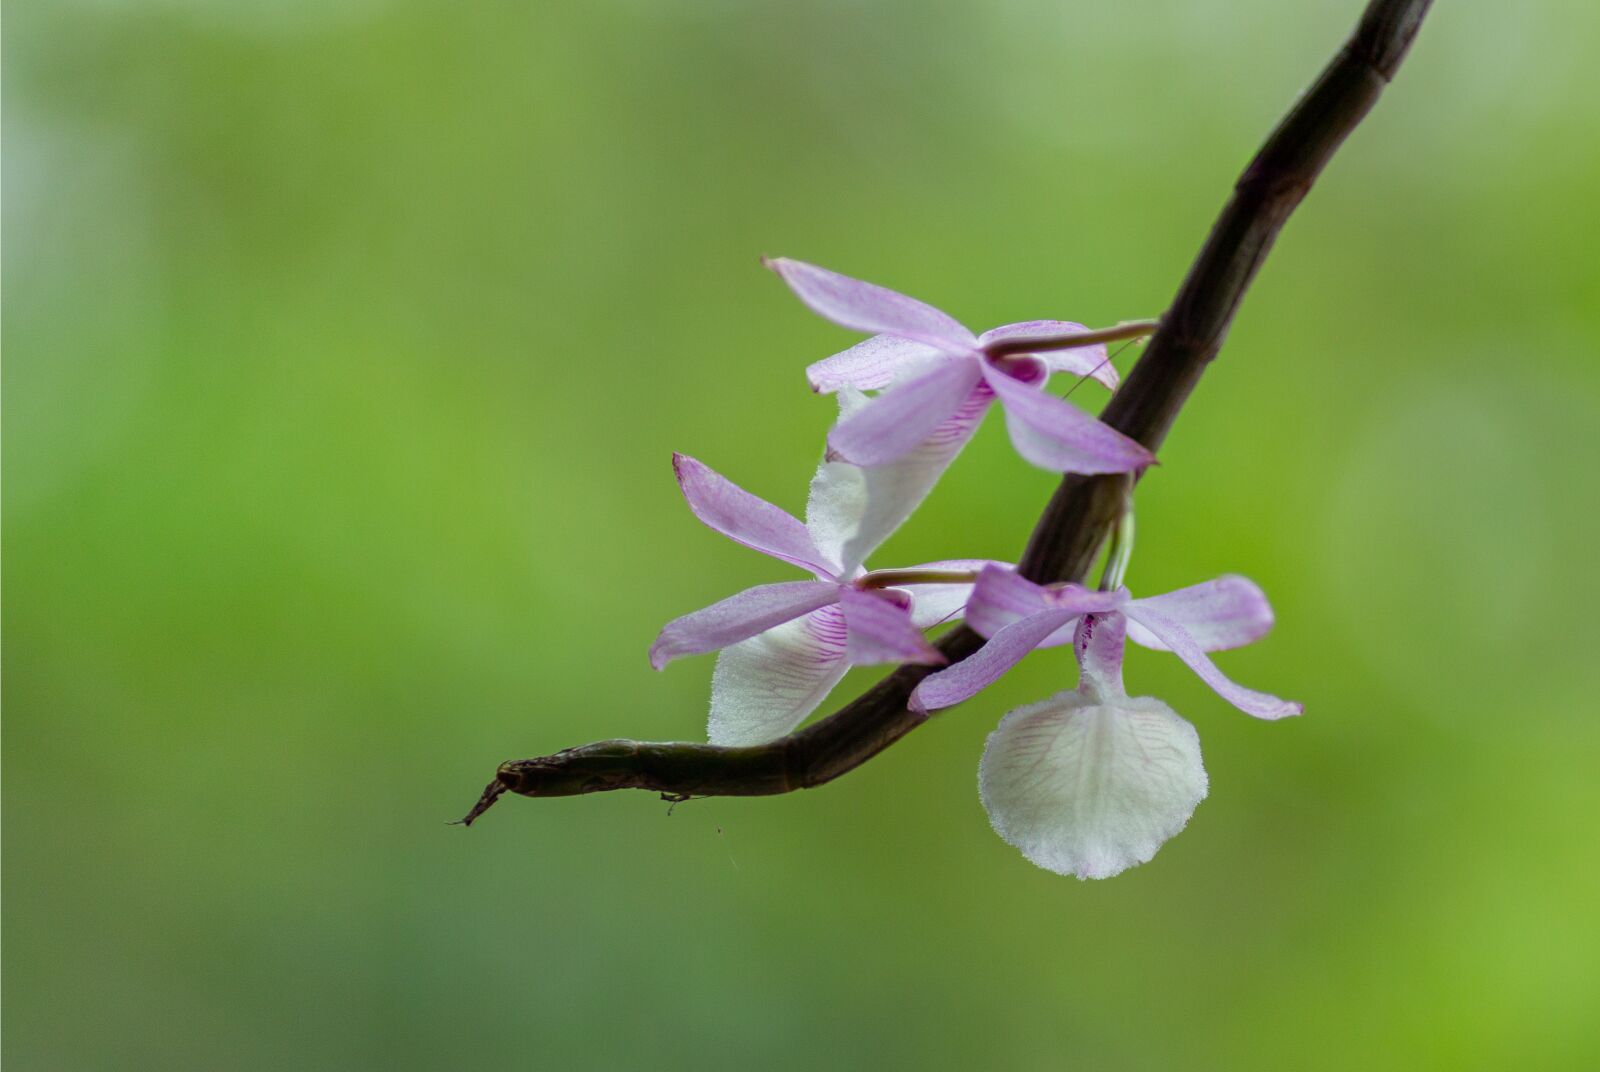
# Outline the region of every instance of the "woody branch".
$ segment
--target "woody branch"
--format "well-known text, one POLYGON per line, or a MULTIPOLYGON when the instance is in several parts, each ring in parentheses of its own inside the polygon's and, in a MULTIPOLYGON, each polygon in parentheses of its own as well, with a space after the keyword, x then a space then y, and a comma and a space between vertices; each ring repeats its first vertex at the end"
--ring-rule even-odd
MULTIPOLYGON (((1210 361, 1218 354, 1243 297, 1282 228, 1336 150, 1372 108, 1402 62, 1432 0, 1371 0, 1355 32, 1266 140, 1239 180, 1141 358, 1100 416, 1105 423, 1153 451, 1159 447, 1210 361)), ((841 710, 773 742, 746 747, 611 740, 503 764, 463 823, 470 824, 507 791, 534 797, 563 796, 632 788, 656 791, 672 797, 776 794, 821 785, 863 764, 928 719, 908 708, 910 693, 934 667, 904 664, 841 710)), ((1131 475, 1086 476, 1068 474, 1061 482, 1033 531, 1018 569, 1023 576, 1038 583, 1082 580, 1133 487, 1131 475)), ((943 636, 936 645, 951 664, 968 657, 984 643, 981 637, 964 625, 943 636)))

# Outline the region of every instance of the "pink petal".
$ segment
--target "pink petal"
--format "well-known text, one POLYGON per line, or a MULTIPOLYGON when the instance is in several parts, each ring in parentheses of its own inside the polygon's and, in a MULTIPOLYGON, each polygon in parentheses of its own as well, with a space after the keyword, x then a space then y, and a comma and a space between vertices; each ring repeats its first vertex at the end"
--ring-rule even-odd
POLYGON ((741 544, 808 570, 825 579, 832 579, 839 568, 817 549, 805 525, 783 510, 749 493, 688 455, 674 454, 673 465, 682 492, 695 516, 709 527, 741 544))
POLYGON ((1274 719, 1301 714, 1303 705, 1239 686, 1221 673, 1195 641, 1179 623, 1149 605, 1149 601, 1132 601, 1123 606, 1123 613, 1149 630, 1224 699, 1246 713, 1258 718, 1274 719))
MULTIPOLYGON (((1034 355, 1044 362, 1049 371, 1066 373, 1082 377, 1090 377, 1110 389, 1115 390, 1119 383, 1118 372, 1109 360, 1105 344, 1101 343, 1067 350, 1047 350, 1034 355)), ((1088 328, 1079 323, 1050 320, 1039 320, 1005 325, 983 333, 978 340, 980 345, 1006 340, 1031 337, 1055 337, 1087 332, 1088 328)))
POLYGON ((924 712, 953 706, 972 696, 995 681, 1036 647, 1038 643, 1079 612, 1069 609, 1050 609, 1017 621, 1000 630, 977 652, 965 659, 923 680, 910 697, 910 708, 924 712))
POLYGON ((893 335, 880 334, 808 367, 806 374, 813 391, 820 393, 832 393, 848 386, 861 390, 877 390, 888 386, 899 372, 911 364, 941 355, 944 351, 930 345, 893 335))
POLYGON ((842 326, 874 334, 889 334, 928 344, 950 353, 964 354, 973 352, 976 340, 968 329, 938 309, 887 288, 857 280, 810 264, 786 258, 766 259, 765 264, 779 275, 808 307, 820 315, 842 326))
POLYGON ((912 623, 908 606, 880 592, 871 592, 847 587, 842 590, 840 601, 847 627, 847 656, 852 665, 892 662, 943 663, 945 659, 912 623))
POLYGON ((982 570, 966 609, 966 624, 985 637, 991 637, 1005 627, 1051 607, 1046 589, 1027 580, 1011 569, 992 564, 982 570))
POLYGON ((984 378, 1005 407, 1008 431, 1019 454, 1035 465, 1056 471, 1089 474, 1134 471, 1150 465, 1155 459, 1144 447, 1061 399, 984 364, 984 378))
POLYGON ((723 648, 839 600, 840 587, 832 582, 798 581, 753 587, 705 608, 674 620, 664 626, 650 650, 650 664, 659 671, 673 659, 723 648))
POLYGON ((840 607, 831 604, 723 649, 718 656, 712 681, 708 736, 712 744, 737 746, 765 743, 789 733, 817 708, 846 672, 846 628, 840 607))
MULTIPOLYGON (((1212 652, 1245 646, 1265 636, 1274 624, 1273 612, 1262 590, 1243 576, 1229 575, 1197 585, 1138 601, 1178 623, 1203 651, 1212 652)), ((1128 630, 1130 639, 1153 650, 1169 650, 1159 638, 1136 622, 1128 630)))
POLYGON ((844 459, 860 466, 877 466, 893 462, 914 450, 948 419, 959 412, 983 377, 982 365, 977 359, 952 359, 937 364, 931 371, 881 394, 837 424, 829 435, 829 446, 844 459))

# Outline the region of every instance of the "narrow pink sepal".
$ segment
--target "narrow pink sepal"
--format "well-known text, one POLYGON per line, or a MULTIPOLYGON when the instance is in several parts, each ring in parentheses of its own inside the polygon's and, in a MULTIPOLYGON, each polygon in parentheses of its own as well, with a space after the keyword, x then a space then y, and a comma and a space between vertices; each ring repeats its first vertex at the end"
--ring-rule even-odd
MULTIPOLYGON (((1227 575, 1207 582, 1137 601, 1178 623, 1202 651, 1211 652, 1242 647, 1263 638, 1275 624, 1273 611, 1263 591, 1253 582, 1241 576, 1227 575)), ((1143 646, 1157 650, 1169 650, 1161 640, 1138 623, 1130 623, 1129 638, 1143 646)))
POLYGON ((1185 663, 1209 686, 1231 704, 1248 714, 1263 719, 1277 719, 1302 713, 1304 707, 1299 703, 1285 700, 1238 685, 1224 675, 1180 624, 1151 606, 1149 601, 1132 600, 1121 609, 1129 619, 1144 626, 1185 663))
POLYGON ((1153 455, 1138 443, 1058 397, 1024 383, 984 363, 984 378, 1006 409, 1008 431, 1018 452, 1034 465, 1060 472, 1091 474, 1136 471, 1154 462, 1153 455))
POLYGON ((675 658, 724 648, 839 600, 840 587, 835 583, 816 581, 799 581, 756 586, 672 621, 662 628, 649 653, 651 666, 658 671, 675 658))
POLYGON ((943 361, 927 373, 882 393, 838 423, 829 434, 828 444, 842 459, 860 466, 875 466, 890 463, 920 446, 940 425, 959 410, 983 378, 979 360, 958 358, 943 361))
POLYGON ((1007 626, 1050 607, 1045 588, 1023 578, 1012 569, 995 565, 982 568, 965 613, 966 624, 985 637, 990 637, 1007 626))
POLYGON ((872 592, 847 587, 842 589, 840 601, 847 629, 847 659, 853 665, 898 662, 910 662, 935 665, 945 663, 945 657, 926 640, 910 619, 909 600, 898 600, 886 593, 872 592))
POLYGON ((838 569, 817 548, 805 525, 782 509, 748 492, 692 457, 676 453, 672 456, 674 469, 681 490, 693 514, 709 527, 738 543, 812 572, 822 579, 833 579, 838 569))
POLYGON ((1014 622, 994 634, 983 647, 971 656, 923 680, 914 691, 909 702, 910 709, 924 713, 956 705, 990 685, 1034 649, 1042 639, 1055 631, 1079 612, 1071 609, 1048 609, 1014 622))
POLYGON ((786 258, 768 258, 763 262, 784 280, 801 300, 816 313, 842 326, 869 333, 894 335, 928 344, 946 352, 959 354, 972 352, 976 344, 976 337, 960 323, 936 308, 887 288, 855 279, 803 262, 786 258))

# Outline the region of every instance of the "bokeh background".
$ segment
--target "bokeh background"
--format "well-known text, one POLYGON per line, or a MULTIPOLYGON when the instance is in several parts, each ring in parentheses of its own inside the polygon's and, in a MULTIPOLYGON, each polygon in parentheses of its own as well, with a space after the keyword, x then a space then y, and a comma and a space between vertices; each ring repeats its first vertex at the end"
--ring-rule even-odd
MULTIPOLYGON (((1134 653, 1129 684, 1166 699, 1200 727, 1213 794, 1153 862, 1106 883, 1082 883, 1036 870, 990 832, 974 788, 981 742, 1003 711, 1072 684, 1070 659, 1047 654, 836 784, 790 797, 667 806, 644 794, 504 803, 470 831, 452 826, 499 762, 603 737, 694 738, 702 733, 710 658, 651 673, 643 653, 662 621, 744 586, 790 576, 693 522, 669 477, 674 448, 797 511, 833 408, 805 390, 802 367, 854 338, 808 314, 756 260, 762 252, 802 257, 927 298, 978 327, 1041 316, 1105 323, 1161 311, 1247 156, 1355 22, 1356 1, 1106 4, 1029 0, 878 3, 327 0, 12 0, 5 43, 5 1058, 12 1069, 899 1068, 1591 1069, 1600 1050, 1600 684, 1594 555, 1600 466, 1600 100, 1592 64, 1600 7, 1558 1, 1440 3, 1395 86, 1295 217, 1142 492, 1134 588, 1152 593, 1236 570, 1262 582, 1280 613, 1272 638, 1220 661, 1239 681, 1306 701, 1305 718, 1263 725, 1232 711, 1169 656, 1134 653)), ((1054 481, 1017 460, 994 420, 877 564, 1017 554, 1054 481)))

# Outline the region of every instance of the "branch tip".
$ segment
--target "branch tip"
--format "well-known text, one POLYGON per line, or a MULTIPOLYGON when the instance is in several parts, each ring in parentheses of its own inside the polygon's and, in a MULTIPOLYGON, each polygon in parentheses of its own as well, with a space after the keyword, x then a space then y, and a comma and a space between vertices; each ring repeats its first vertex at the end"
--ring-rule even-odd
POLYGON ((500 797, 506 792, 507 786, 497 779, 486 786, 479 799, 472 808, 463 818, 453 821, 448 825, 460 825, 468 827, 497 802, 500 797))

